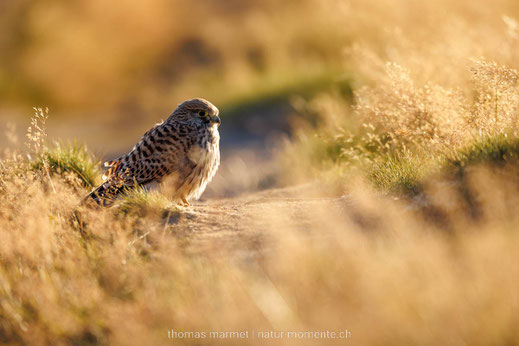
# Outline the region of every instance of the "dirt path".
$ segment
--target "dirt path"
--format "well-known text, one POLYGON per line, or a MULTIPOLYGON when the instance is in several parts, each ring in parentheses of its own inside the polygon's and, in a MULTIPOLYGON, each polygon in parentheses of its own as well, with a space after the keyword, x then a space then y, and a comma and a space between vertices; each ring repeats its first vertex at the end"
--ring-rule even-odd
POLYGON ((351 205, 351 201, 347 196, 333 197, 319 197, 319 192, 316 184, 306 184, 294 187, 281 189, 273 189, 252 193, 239 197, 223 199, 211 199, 195 203, 190 207, 185 208, 180 217, 170 218, 167 229, 185 242, 187 251, 194 253, 203 252, 209 249, 219 248, 223 252, 231 251, 237 255, 249 256, 268 248, 270 234, 285 229, 294 229, 309 236, 318 233, 323 223, 323 219, 336 219, 345 215, 347 207, 351 205))

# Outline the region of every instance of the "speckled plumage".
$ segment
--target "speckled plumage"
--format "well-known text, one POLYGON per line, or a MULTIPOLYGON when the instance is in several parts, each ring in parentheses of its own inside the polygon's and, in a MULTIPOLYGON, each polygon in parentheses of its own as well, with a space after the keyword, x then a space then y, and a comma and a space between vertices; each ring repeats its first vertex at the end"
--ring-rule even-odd
POLYGON ((169 117, 146 132, 129 153, 119 158, 106 162, 104 166, 109 167, 103 177, 104 183, 90 194, 93 200, 102 205, 106 206, 112 204, 117 195, 124 189, 156 183, 161 183, 167 176, 173 186, 174 194, 173 198, 189 205, 188 199, 194 198, 198 199, 217 171, 220 161, 218 128, 220 121, 218 109, 208 101, 199 98, 186 101, 179 105, 169 117))

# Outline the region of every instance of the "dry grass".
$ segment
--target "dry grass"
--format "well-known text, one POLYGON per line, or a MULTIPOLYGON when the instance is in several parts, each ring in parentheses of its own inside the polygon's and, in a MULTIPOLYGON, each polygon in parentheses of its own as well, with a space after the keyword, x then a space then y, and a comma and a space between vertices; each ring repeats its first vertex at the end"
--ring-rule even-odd
MULTIPOLYGON (((289 146, 288 167, 295 167, 293 162, 301 162, 305 167, 294 174, 304 180, 310 175, 322 176, 322 171, 332 170, 342 176, 359 167, 369 175, 374 185, 392 189, 414 190, 422 178, 435 173, 459 150, 504 137, 511 143, 518 137, 518 80, 517 61, 514 55, 518 42, 516 17, 519 13, 515 5, 505 1, 494 2, 485 13, 478 10, 479 5, 466 1, 423 3, 402 0, 397 2, 381 1, 352 2, 350 15, 355 29, 365 28, 366 32, 354 31, 360 36, 346 47, 348 65, 356 80, 353 103, 337 94, 324 94, 306 102, 296 102, 295 107, 302 114, 313 120, 299 132, 299 140, 289 146), (368 23, 373 23, 373 17, 381 20, 367 29, 368 23)), ((491 160, 495 154, 491 145, 483 147, 488 152, 480 154, 491 160)))
MULTIPOLYGON (((20 170, 17 165, 30 166, 22 161, 2 161, 0 176, 0 225, 3 240, 0 244, 0 315, 0 335, 2 342, 38 344, 139 344, 200 343, 198 339, 168 340, 168 330, 185 331, 328 331, 350 330, 355 344, 516 344, 519 340, 515 327, 519 320, 516 286, 519 236, 515 230, 519 223, 517 169, 473 169, 466 173, 463 189, 438 179, 426 186, 429 208, 437 213, 433 220, 420 209, 413 210, 406 204, 374 194, 371 189, 358 181, 348 199, 312 199, 295 197, 233 204, 238 214, 225 216, 232 209, 217 209, 221 226, 215 225, 202 251, 187 251, 195 240, 193 230, 203 226, 204 209, 170 209, 153 195, 148 199, 141 191, 130 197, 128 207, 100 210, 79 205, 87 191, 79 180, 74 183, 58 175, 51 175, 53 189, 47 175, 30 169, 20 170), (250 217, 239 219, 240 227, 248 230, 249 236, 231 235, 242 239, 232 249, 222 250, 214 237, 225 230, 225 223, 248 210, 253 207, 250 217), (247 257, 238 256, 244 250, 247 257)), ((250 344, 263 344, 264 340, 255 338, 236 341, 250 344)), ((284 342, 298 344, 303 341, 284 338, 284 342)), ((305 339, 310 344, 324 341, 305 339)))

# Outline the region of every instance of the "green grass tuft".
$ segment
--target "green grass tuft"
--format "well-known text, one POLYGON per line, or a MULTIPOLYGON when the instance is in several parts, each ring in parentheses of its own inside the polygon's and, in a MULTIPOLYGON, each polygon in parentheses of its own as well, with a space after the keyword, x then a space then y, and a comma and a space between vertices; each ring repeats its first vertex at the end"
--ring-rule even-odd
POLYGON ((408 195, 415 195, 422 191, 421 187, 424 179, 436 172, 440 172, 461 178, 466 167, 482 164, 493 166, 498 166, 508 163, 519 163, 519 136, 503 135, 475 139, 465 147, 451 150, 445 153, 430 156, 426 159, 424 154, 410 156, 396 153, 385 158, 378 162, 374 163, 369 176, 371 181, 375 186, 384 190, 402 193, 408 195))
POLYGON ((176 211, 177 206, 161 193, 156 191, 148 191, 142 187, 138 187, 127 191, 122 197, 120 205, 120 210, 127 214, 135 213, 139 215, 157 214, 162 215, 166 214, 171 211, 176 211))
POLYGON ((498 165, 519 160, 519 137, 502 134, 496 136, 480 138, 471 143, 467 146, 461 149, 453 151, 447 155, 447 166, 455 168, 462 169, 467 166, 482 163, 493 164, 498 165))
POLYGON ((388 156, 379 162, 374 164, 369 174, 370 181, 378 188, 385 190, 412 195, 418 194, 421 190, 421 185, 420 181, 431 171, 431 162, 426 162, 417 156, 408 156, 404 157, 396 154, 388 156))
POLYGON ((44 161, 48 163, 51 172, 58 174, 71 173, 75 175, 80 180, 82 185, 86 187, 93 187, 100 183, 100 175, 99 164, 92 154, 87 150, 86 146, 74 142, 66 144, 58 143, 51 149, 46 150, 33 161, 31 163, 32 169, 42 169, 44 166, 44 161))

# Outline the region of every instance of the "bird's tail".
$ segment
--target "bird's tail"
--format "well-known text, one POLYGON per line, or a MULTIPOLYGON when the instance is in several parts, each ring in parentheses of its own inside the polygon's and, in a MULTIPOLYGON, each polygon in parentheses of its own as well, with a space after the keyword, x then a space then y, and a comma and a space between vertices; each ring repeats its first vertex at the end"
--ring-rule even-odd
POLYGON ((120 193, 126 188, 126 185, 118 183, 114 183, 113 181, 106 181, 90 193, 85 199, 86 200, 90 199, 99 205, 104 207, 108 207, 112 205, 115 201, 120 193))

